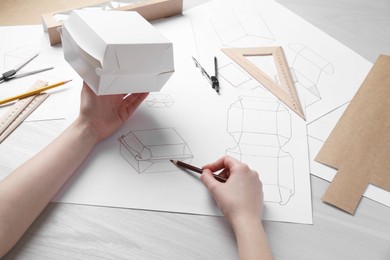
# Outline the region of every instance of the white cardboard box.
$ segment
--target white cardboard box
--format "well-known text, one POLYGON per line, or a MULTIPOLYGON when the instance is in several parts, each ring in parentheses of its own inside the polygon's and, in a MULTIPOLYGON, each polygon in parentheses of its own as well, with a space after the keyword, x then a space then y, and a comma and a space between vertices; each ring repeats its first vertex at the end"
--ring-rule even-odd
POLYGON ((97 95, 120 94, 143 92, 152 92, 159 91, 168 80, 174 72, 173 49, 172 43, 156 30, 152 25, 136 12, 130 11, 110 11, 74 10, 61 28, 62 44, 65 58, 86 83, 94 90, 97 95))

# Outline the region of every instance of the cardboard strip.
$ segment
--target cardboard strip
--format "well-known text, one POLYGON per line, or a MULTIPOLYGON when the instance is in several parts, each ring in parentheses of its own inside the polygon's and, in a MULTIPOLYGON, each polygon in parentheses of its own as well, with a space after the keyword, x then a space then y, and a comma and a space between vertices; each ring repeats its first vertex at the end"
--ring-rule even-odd
MULTIPOLYGON (((142 0, 134 4, 128 5, 112 9, 110 10, 115 11, 136 11, 147 20, 151 21, 168 17, 183 13, 182 12, 183 8, 183 0, 142 0)), ((50 43, 52 46, 61 43, 61 37, 58 28, 64 23, 54 19, 55 14, 70 12, 73 8, 66 10, 59 10, 55 12, 46 13, 41 15, 42 19, 42 23, 44 30, 48 32, 50 43)), ((101 4, 103 1, 91 1, 97 4, 101 4)), ((80 5, 74 8, 81 8, 80 5)))
POLYGON ((339 170, 323 197, 323 201, 331 204, 353 215, 360 200, 368 185, 372 184, 390 192, 390 94, 390 56, 381 55, 377 60, 346 110, 318 154, 315 160, 339 170))

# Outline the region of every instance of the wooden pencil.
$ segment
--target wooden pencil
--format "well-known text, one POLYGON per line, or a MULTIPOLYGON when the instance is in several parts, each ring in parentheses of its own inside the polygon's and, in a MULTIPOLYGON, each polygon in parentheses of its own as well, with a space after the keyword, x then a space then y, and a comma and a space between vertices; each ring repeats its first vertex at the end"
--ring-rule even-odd
MULTIPOLYGON (((203 170, 202 169, 189 164, 183 162, 178 160, 170 160, 172 163, 176 165, 185 169, 186 169, 202 174, 203 170)), ((227 179, 221 176, 214 174, 213 174, 216 179, 221 182, 226 182, 227 180, 227 179)))
POLYGON ((24 93, 14 96, 1 100, 0 101, 0 105, 2 105, 13 101, 31 96, 36 95, 44 91, 60 86, 65 84, 71 81, 72 80, 66 80, 68 81, 64 81, 60 82, 47 86, 42 87, 37 89, 28 91, 24 93))

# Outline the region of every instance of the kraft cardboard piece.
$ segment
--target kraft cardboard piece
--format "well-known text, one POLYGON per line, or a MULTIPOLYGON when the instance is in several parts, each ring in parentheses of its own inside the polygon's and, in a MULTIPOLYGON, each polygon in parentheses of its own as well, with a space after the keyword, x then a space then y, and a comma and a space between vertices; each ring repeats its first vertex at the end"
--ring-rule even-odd
MULTIPOLYGON (((161 0, 121 1, 113 2, 107 1, 89 0, 89 5, 80 6, 80 5, 72 7, 74 8, 79 8, 97 9, 115 11, 136 11, 147 20, 151 21, 181 14, 183 9, 183 0, 161 0), (113 7, 114 2, 119 6, 113 7)), ((43 28, 48 33, 51 46, 61 43, 61 37, 58 29, 62 26, 63 22, 66 20, 72 9, 66 9, 62 10, 58 10, 54 12, 45 13, 41 15, 43 28)))
POLYGON ((42 21, 41 14, 53 12, 60 10, 66 10, 78 8, 82 8, 84 6, 88 6, 103 2, 96 0, 49 0, 51 1, 43 0, 35 0, 31 1, 21 0, 15 0, 11 1, 0 1, 0 8, 1 12, 0 19, 0 26, 28 25, 36 25, 41 24, 42 21))
POLYGON ((335 206, 353 215, 360 200, 368 185, 372 184, 385 190, 390 191, 390 93, 390 56, 380 55, 346 110, 321 149, 315 160, 337 169, 337 173, 322 199, 326 202, 335 206))
POLYGON ((171 76, 174 71, 173 48, 172 43, 156 30, 152 25, 136 12, 126 11, 106 12, 108 11, 74 10, 61 29, 64 57, 81 77, 94 91, 98 95, 121 94, 159 91, 171 76))

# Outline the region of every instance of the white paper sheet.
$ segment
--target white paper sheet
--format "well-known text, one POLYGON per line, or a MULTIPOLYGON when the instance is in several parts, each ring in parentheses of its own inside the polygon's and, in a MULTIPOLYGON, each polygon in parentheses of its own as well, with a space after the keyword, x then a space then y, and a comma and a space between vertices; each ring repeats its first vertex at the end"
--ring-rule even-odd
MULTIPOLYGON (((264 219, 268 220, 304 223, 312 223, 309 165, 306 123, 314 120, 350 100, 371 65, 358 55, 273 1, 239 1, 225 0, 211 2, 188 11, 181 16, 156 22, 155 26, 174 43, 175 66, 176 71, 161 92, 152 93, 129 122, 110 138, 98 145, 88 159, 55 199, 61 202, 212 215, 221 214, 197 175, 178 170, 168 163, 167 159, 180 158, 200 167, 226 154, 241 158, 259 172, 264 183, 265 205, 264 219), (220 47, 248 47, 252 46, 281 45, 284 49, 305 107, 305 111, 308 121, 304 122, 219 51, 220 47), (196 57, 209 73, 213 74, 213 57, 217 55, 222 94, 216 93, 194 65, 191 56, 196 57)), ((69 122, 75 118, 78 106, 74 104, 75 111, 68 116, 69 122)), ((38 32, 25 28, 32 36, 38 32)), ((78 94, 72 97, 72 102, 77 103, 78 94)), ((313 137, 318 132, 313 129, 313 137)))
MULTIPOLYGON (((55 201, 119 207, 125 207, 209 215, 220 215, 220 212, 202 183, 198 179, 198 174, 190 174, 178 169, 170 163, 168 159, 180 159, 191 163, 200 167, 226 154, 242 159, 259 172, 263 181, 266 205, 263 219, 269 220, 304 223, 312 223, 310 185, 307 148, 306 123, 273 96, 263 89, 259 89, 255 92, 250 89, 242 89, 224 84, 219 95, 214 91, 195 65, 191 56, 198 56, 192 30, 191 16, 184 13, 184 16, 155 23, 156 27, 169 39, 174 43, 175 65, 176 71, 161 92, 152 93, 129 122, 110 138, 99 145, 80 170, 55 201)), ((249 77, 239 71, 236 79, 249 77)), ((209 60, 212 65, 213 56, 209 60)))
MULTIPOLYGON (((245 47, 282 45, 287 55, 296 86, 301 96, 301 101, 304 105, 308 126, 308 132, 310 160, 310 170, 312 174, 331 181, 335 174, 335 170, 314 161, 315 156, 330 133, 345 108, 344 104, 350 101, 366 76, 372 64, 330 37, 274 2, 261 0, 263 1, 214 1, 209 4, 193 10, 194 15, 191 15, 199 58, 203 64, 221 47, 245 47)), ((223 83, 247 89, 254 89, 258 87, 258 83, 237 74, 238 68, 232 68, 230 61, 225 64, 220 61, 220 68, 222 76, 229 83, 223 83)), ((386 205, 390 205, 390 193, 370 184, 364 196, 386 205)))
MULTIPOLYGON (((351 100, 371 66, 369 62, 342 44, 335 40, 307 22, 275 2, 270 0, 256 1, 252 0, 234 1, 216 0, 184 13, 191 19, 200 64, 208 63, 211 72, 212 67, 211 58, 218 53, 221 47, 255 47, 279 45, 283 47, 294 78, 297 89, 301 96, 301 101, 305 107, 306 119, 308 123, 351 100)), ((221 53, 219 62, 223 79, 231 73, 224 73, 224 69, 231 66, 232 62, 221 53)), ((260 84, 256 83, 248 87, 254 88, 260 84)), ((228 76, 227 81, 232 82, 228 76)))

